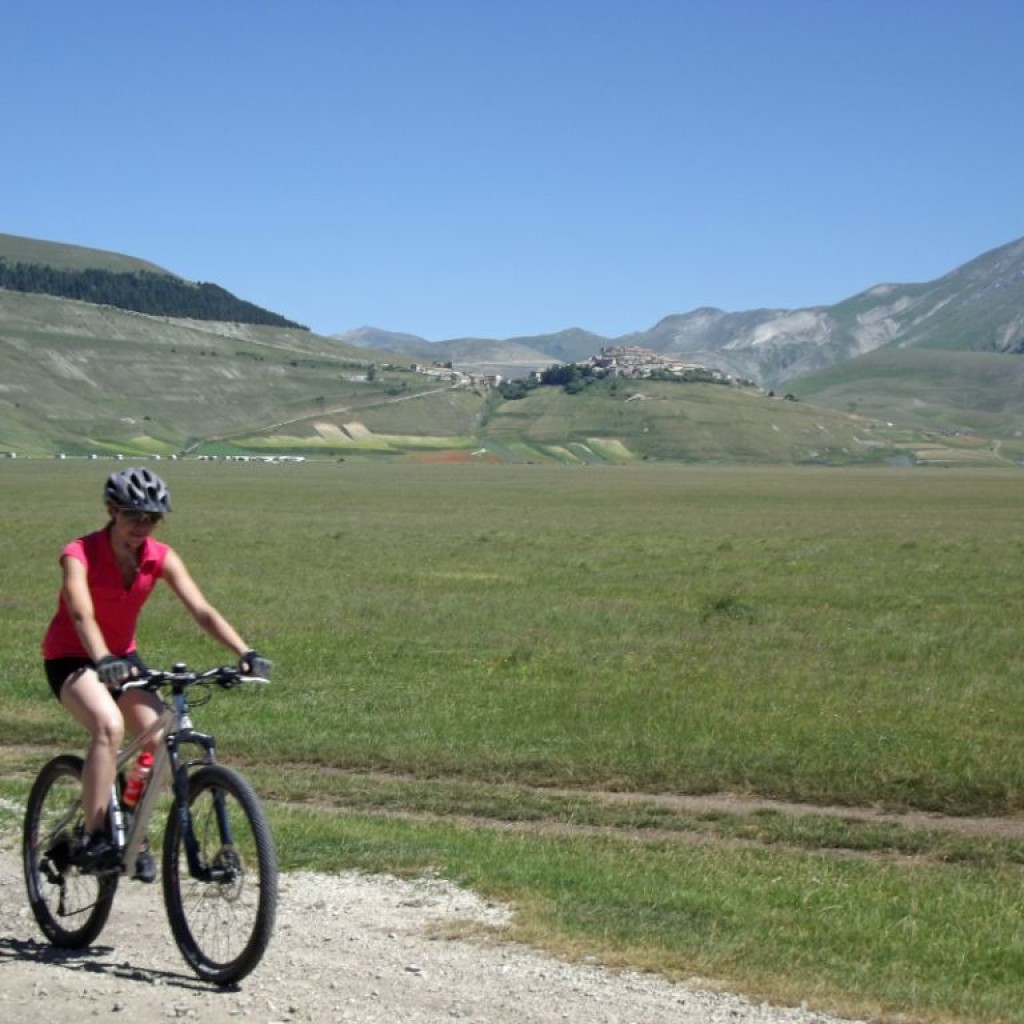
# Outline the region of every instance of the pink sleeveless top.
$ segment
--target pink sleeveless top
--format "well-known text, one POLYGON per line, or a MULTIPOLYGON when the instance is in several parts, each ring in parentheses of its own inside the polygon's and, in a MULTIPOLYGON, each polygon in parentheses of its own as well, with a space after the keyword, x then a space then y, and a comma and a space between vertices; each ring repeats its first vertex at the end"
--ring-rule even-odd
MULTIPOLYGON (((69 557, 77 559, 85 566, 97 621, 111 654, 124 655, 136 650, 136 627, 139 613, 162 574, 168 546, 150 538, 146 539, 139 553, 139 569, 130 587, 125 587, 115 560, 108 527, 70 542, 63 550, 60 561, 69 557)), ((41 644, 44 659, 70 657, 89 657, 74 625, 62 590, 57 609, 41 644)))

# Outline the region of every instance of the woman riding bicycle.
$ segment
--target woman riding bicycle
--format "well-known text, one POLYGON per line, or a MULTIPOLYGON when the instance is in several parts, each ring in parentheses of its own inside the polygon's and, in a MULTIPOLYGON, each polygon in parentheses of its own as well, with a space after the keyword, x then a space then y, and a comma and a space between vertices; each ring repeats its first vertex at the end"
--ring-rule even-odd
MULTIPOLYGON (((137 616, 159 579, 165 580, 203 631, 237 654, 240 671, 269 678, 272 664, 249 647, 227 620, 207 601, 174 549, 152 538, 154 528, 171 509, 170 494, 163 480, 145 468, 131 468, 109 475, 103 495, 110 521, 103 528, 67 544, 60 557, 63 579, 57 610, 41 643, 46 673, 53 694, 90 735, 81 782, 86 834, 75 854, 78 865, 95 870, 113 866, 118 854, 105 829, 109 798, 116 776, 116 758, 126 730, 136 736, 155 723, 163 707, 157 697, 146 690, 135 690, 118 696, 111 690, 145 669, 136 647, 137 616)), ((157 872, 148 848, 139 857, 133 877, 152 882, 157 872)))

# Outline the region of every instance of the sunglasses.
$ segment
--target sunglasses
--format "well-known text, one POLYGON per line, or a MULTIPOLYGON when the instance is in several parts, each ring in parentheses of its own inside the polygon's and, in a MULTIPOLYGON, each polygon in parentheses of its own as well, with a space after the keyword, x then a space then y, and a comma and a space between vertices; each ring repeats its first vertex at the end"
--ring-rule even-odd
POLYGON ((157 513, 125 508, 118 508, 117 511, 120 516, 130 522, 143 525, 154 525, 160 522, 164 516, 160 513, 157 513))

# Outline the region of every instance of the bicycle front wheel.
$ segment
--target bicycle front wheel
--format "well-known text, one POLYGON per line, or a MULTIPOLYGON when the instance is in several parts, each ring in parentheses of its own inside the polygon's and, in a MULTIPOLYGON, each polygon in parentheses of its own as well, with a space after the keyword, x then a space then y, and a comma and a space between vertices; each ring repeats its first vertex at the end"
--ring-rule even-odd
POLYGON ((263 956, 272 934, 276 911, 278 870, 270 829, 260 802, 249 783, 235 771, 221 765, 206 765, 190 775, 188 792, 189 814, 184 827, 177 809, 173 807, 165 833, 163 852, 163 895, 172 933, 185 960, 201 978, 223 986, 236 983, 252 971, 263 956), (196 863, 190 864, 188 850, 194 836, 196 863))
POLYGON ((82 757, 63 754, 47 763, 36 778, 29 795, 24 819, 22 848, 24 872, 29 902, 34 916, 45 936, 56 946, 72 949, 84 948, 95 940, 107 922, 119 879, 119 873, 85 874, 71 863, 72 844, 83 833, 84 819, 81 796, 82 757))

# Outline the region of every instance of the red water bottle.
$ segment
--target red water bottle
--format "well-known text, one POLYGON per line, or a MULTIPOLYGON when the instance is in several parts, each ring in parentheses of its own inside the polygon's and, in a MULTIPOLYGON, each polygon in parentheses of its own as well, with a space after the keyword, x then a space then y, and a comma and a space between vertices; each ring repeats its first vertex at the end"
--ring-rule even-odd
POLYGON ((127 810, 134 807, 139 799, 151 772, 154 760, 152 753, 148 751, 142 751, 137 758, 125 780, 122 798, 122 803, 127 810))

